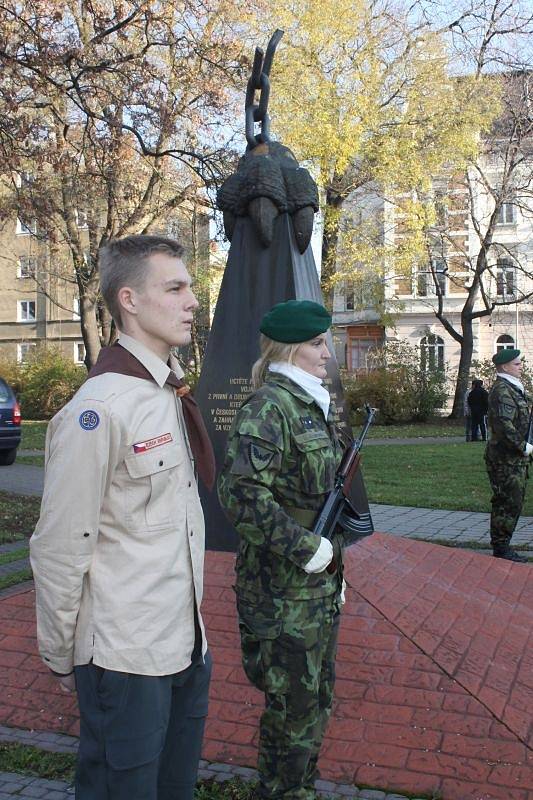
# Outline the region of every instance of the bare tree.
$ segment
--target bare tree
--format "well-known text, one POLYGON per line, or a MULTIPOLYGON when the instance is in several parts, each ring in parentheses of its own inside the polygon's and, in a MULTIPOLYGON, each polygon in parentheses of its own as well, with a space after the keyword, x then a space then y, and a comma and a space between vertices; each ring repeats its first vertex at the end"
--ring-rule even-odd
POLYGON ((109 342, 113 328, 99 296, 98 250, 109 238, 150 231, 190 202, 196 202, 205 185, 217 180, 227 158, 223 140, 225 116, 230 108, 230 92, 241 67, 241 51, 234 28, 235 9, 223 0, 169 0, 165 3, 89 0, 30 0, 23 4, 9 0, 0 5, 0 216, 6 222, 17 218, 37 240, 41 252, 40 289, 57 300, 56 283, 70 281, 77 290, 87 367, 94 363, 101 345, 109 342))

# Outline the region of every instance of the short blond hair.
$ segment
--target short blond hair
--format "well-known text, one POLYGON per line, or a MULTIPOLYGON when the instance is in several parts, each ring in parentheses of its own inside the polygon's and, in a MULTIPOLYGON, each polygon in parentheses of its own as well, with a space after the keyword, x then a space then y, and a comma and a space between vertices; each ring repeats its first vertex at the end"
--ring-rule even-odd
POLYGON ((177 259, 182 258, 184 251, 183 245, 174 240, 164 236, 144 235, 133 235, 118 239, 113 239, 100 249, 99 256, 100 289, 106 305, 117 325, 121 326, 121 309, 118 297, 119 290, 127 285, 141 292, 145 284, 148 268, 147 264, 150 256, 156 253, 163 253, 177 259))
POLYGON ((251 377, 252 387, 255 392, 265 381, 266 374, 270 363, 278 361, 282 362, 293 363, 293 358, 301 343, 292 344, 279 342, 271 339, 264 334, 260 334, 260 358, 253 364, 251 377))

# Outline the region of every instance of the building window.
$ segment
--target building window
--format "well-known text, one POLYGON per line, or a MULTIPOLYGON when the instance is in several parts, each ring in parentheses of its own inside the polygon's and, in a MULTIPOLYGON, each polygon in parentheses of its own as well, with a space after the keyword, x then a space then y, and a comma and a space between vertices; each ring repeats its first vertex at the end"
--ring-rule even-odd
POLYGON ((378 349, 383 343, 383 330, 380 326, 370 325, 362 325, 358 326, 348 327, 347 332, 347 366, 349 370, 357 371, 360 370, 367 370, 372 367, 369 361, 369 357, 375 349, 378 349))
POLYGON ((496 353, 506 349, 515 349, 515 344, 514 339, 511 335, 504 334, 499 336, 496 342, 496 353))
POLYGON ((75 320, 79 320, 80 318, 80 301, 79 297, 75 297, 73 300, 73 319, 75 320))
POLYGON ((503 259, 498 259, 496 267, 496 282, 497 296, 503 298, 514 297, 516 286, 516 268, 513 262, 509 259, 501 258, 503 259))
POLYGON ((79 342, 74 342, 74 360, 76 364, 83 364, 85 359, 85 348, 84 344, 79 342))
POLYGON ((426 270, 418 272, 417 279, 417 296, 422 297, 441 295, 446 295, 446 277, 447 265, 445 259, 440 258, 436 258, 432 260, 432 270, 426 270), (435 278, 438 286, 438 293, 435 284, 435 278))
POLYGON ((447 223, 448 211, 446 201, 446 195, 444 190, 436 190, 434 194, 434 205, 436 221, 435 222, 436 226, 441 227, 445 227, 447 223))
POLYGON ((429 334, 420 340, 420 349, 421 367, 425 370, 444 369, 444 340, 440 337, 434 334, 429 334))
POLYGON ((16 235, 28 235, 33 234, 34 236, 37 232, 37 223, 35 219, 28 222, 24 222, 17 217, 16 230, 16 235))
POLYGON ((345 310, 355 310, 355 292, 353 284, 345 284, 344 296, 345 304, 345 310))
POLYGON ((31 348, 33 348, 37 345, 34 343, 17 343, 17 359, 18 363, 23 363, 27 361, 31 348))
POLYGON ((33 256, 20 256, 18 260, 17 271, 17 278, 34 278, 36 273, 37 259, 33 256))
POLYGON ((35 315, 35 301, 29 300, 22 300, 17 302, 17 321, 22 322, 34 322, 36 318, 35 315))
POLYGON ((88 226, 87 210, 77 209, 76 212, 76 219, 78 228, 82 229, 86 229, 88 226))
POLYGON ((497 225, 505 225, 512 224, 516 222, 516 208, 513 202, 503 202, 500 207, 498 212, 497 219, 497 225))

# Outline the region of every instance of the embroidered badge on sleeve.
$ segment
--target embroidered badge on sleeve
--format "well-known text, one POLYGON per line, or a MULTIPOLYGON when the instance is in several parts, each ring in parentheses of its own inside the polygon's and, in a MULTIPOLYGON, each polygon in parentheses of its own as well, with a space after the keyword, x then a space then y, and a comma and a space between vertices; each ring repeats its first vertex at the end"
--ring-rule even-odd
POLYGON ((95 429, 98 427, 100 420, 99 415, 93 410, 89 409, 81 413, 79 417, 79 423, 83 430, 90 431, 95 429))
POLYGON ((273 451, 251 442, 249 445, 249 456, 250 462, 255 470, 259 472, 267 468, 271 462, 275 454, 273 451))

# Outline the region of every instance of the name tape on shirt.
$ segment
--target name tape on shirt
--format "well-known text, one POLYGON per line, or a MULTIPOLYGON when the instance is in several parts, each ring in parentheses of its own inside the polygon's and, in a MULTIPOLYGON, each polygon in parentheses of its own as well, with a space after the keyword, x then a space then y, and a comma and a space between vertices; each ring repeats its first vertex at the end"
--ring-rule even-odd
POLYGON ((173 441, 173 438, 170 432, 145 441, 133 444, 133 449, 135 453, 142 453, 167 443, 173 441))

